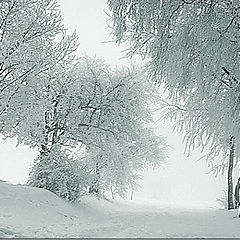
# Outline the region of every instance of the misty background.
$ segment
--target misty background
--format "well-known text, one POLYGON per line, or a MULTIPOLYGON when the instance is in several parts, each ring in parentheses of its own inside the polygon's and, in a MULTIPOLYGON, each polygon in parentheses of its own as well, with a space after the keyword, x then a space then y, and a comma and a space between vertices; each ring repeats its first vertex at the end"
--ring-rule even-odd
MULTIPOLYGON (((199 204, 211 206, 217 205, 216 199, 222 197, 226 188, 226 183, 225 176, 220 175, 216 177, 212 174, 207 174, 210 170, 204 160, 199 161, 197 160, 204 154, 197 150, 191 153, 188 158, 184 153, 184 145, 182 142, 182 135, 172 132, 172 124, 168 122, 164 124, 158 121, 155 126, 155 132, 160 135, 166 137, 166 141, 170 146, 168 154, 169 156, 168 163, 162 168, 153 170, 148 168, 143 172, 142 187, 138 192, 134 193, 133 200, 144 201, 150 201, 167 202, 169 201, 180 204, 199 204)), ((107 13, 108 11, 106 1, 102 0, 92 0, 88 1, 80 0, 59 0, 60 7, 64 20, 65 25, 70 32, 76 30, 79 37, 79 41, 80 45, 77 52, 79 56, 86 52, 90 56, 95 56, 103 58, 109 65, 114 66, 129 65, 131 60, 124 58, 124 46, 119 46, 111 41, 110 30, 107 26, 107 13)), ((24 184, 27 179, 30 167, 34 159, 37 155, 37 151, 21 145, 16 147, 16 139, 9 139, 5 140, 1 139, 0 144, 1 149, 0 154, 1 163, 0 174, 0 179, 8 181, 15 184, 19 183, 24 184)), ((140 59, 136 58, 132 60, 136 63, 141 63, 140 59)))

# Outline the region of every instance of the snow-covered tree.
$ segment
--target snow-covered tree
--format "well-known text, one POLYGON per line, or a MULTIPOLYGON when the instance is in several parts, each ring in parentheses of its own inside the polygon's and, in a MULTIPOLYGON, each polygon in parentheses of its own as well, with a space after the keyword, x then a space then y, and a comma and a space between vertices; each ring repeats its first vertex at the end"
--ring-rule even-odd
POLYGON ((42 174, 41 167, 49 169, 46 165, 54 166, 55 158, 56 154, 59 158, 67 159, 64 153, 66 148, 73 148, 83 144, 90 153, 86 161, 88 164, 82 162, 82 166, 86 166, 90 177, 95 176, 89 183, 89 187, 98 184, 97 176, 105 171, 112 169, 112 174, 120 174, 118 163, 113 166, 112 161, 122 161, 126 168, 121 170, 122 178, 124 182, 124 189, 131 184, 130 177, 133 178, 132 172, 142 169, 146 163, 155 161, 156 165, 162 164, 165 157, 164 146, 164 142, 159 140, 142 127, 143 124, 151 121, 151 115, 147 105, 150 100, 150 89, 144 81, 143 75, 139 68, 110 70, 108 65, 99 59, 91 59, 87 57, 83 57, 76 63, 51 74, 51 84, 42 87, 38 97, 28 109, 29 113, 22 122, 12 128, 9 136, 17 136, 19 142, 29 145, 32 147, 38 147, 40 154, 30 176, 29 182, 34 186, 44 186, 48 189, 52 189, 52 187, 46 187, 46 174, 42 174), (112 157, 122 153, 124 156, 112 159, 112 157), (102 160, 96 159, 96 157, 102 155, 102 160), (64 151, 61 157, 60 150, 64 151), (38 183, 44 181, 44 185, 38 183), (102 161, 106 162, 105 166, 102 161), (38 179, 36 183, 34 179, 38 179), (160 143, 159 147, 156 146, 160 143))
POLYGON ((123 85, 119 89, 117 93, 112 92, 112 107, 109 105, 107 117, 104 121, 106 123, 109 121, 112 130, 114 134, 106 134, 99 132, 94 138, 94 145, 90 145, 87 149, 86 159, 95 174, 95 180, 89 191, 103 192, 111 190, 113 195, 117 194, 124 197, 128 190, 136 190, 140 179, 139 171, 148 166, 157 166, 162 165, 166 156, 166 144, 162 138, 156 136, 148 125, 153 120, 151 115, 150 108, 152 104, 154 93, 148 82, 145 82, 144 75, 140 69, 133 69, 130 72, 125 69, 118 70, 113 77, 112 83, 116 86, 123 85))
MULTIPOLYGON (((177 129, 185 133, 186 149, 190 151, 198 146, 203 148, 210 147, 209 159, 213 159, 222 152, 224 161, 218 166, 214 166, 214 170, 218 171, 220 166, 224 168, 229 166, 229 199, 232 199, 232 166, 238 161, 240 150, 239 145, 240 141, 239 116, 239 80, 240 74, 239 69, 239 48, 240 20, 239 16, 240 2, 227 0, 221 1, 202 1, 198 0, 186 1, 164 1, 137 0, 123 1, 109 0, 108 4, 113 14, 113 27, 117 42, 130 41, 129 55, 139 54, 148 61, 146 65, 149 75, 155 82, 162 84, 169 93, 169 99, 173 106, 179 106, 168 113, 171 118, 175 119, 177 129)), ((229 201, 229 208, 233 207, 232 200, 229 201)))
POLYGON ((116 137, 112 136, 105 137, 101 137, 101 141, 99 141, 97 148, 90 148, 86 155, 85 161, 95 175, 94 180, 90 188, 90 192, 102 193, 103 195, 105 191, 110 191, 113 196, 116 194, 124 198, 128 192, 136 190, 140 187, 139 182, 141 178, 140 171, 149 166, 156 167, 160 166, 164 163, 166 155, 165 150, 166 146, 163 140, 155 135, 148 129, 138 125, 135 129, 133 125, 133 128, 128 130, 128 136, 131 131, 135 136, 129 136, 124 137, 120 135, 116 137))
MULTIPOLYGON (((192 132, 190 141, 202 137, 207 125, 208 130, 207 137, 210 133, 215 136, 214 143, 225 145, 229 150, 229 140, 231 136, 235 136, 235 142, 240 138, 235 135, 239 126, 238 121, 238 113, 239 57, 239 20, 238 16, 240 8, 238 1, 201 1, 197 0, 189 1, 121 1, 109 0, 108 3, 113 13, 114 27, 116 37, 118 42, 130 40, 131 46, 129 50, 129 54, 133 54, 137 53, 148 59, 147 67, 151 76, 156 81, 163 84, 169 91, 170 100, 177 105, 183 101, 185 106, 189 113, 188 117, 191 124, 186 121, 187 131, 195 131, 198 136, 192 132), (199 127, 191 126, 199 123, 199 127)), ((203 146, 209 138, 199 139, 203 146)))
POLYGON ((7 131, 6 126, 10 127, 17 125, 22 120, 18 115, 18 118, 14 117, 14 111, 26 113, 29 104, 33 104, 38 96, 38 92, 41 91, 41 87, 47 84, 46 82, 51 80, 47 77, 53 72, 57 72, 56 67, 67 63, 72 58, 71 54, 76 48, 76 33, 71 36, 66 36, 63 24, 56 0, 42 0, 38 1, 30 0, 9 0, 0 2, 0 124, 0 131, 7 131))
MULTIPOLYGON (((126 171, 120 179, 107 186, 115 187, 133 185, 133 176, 138 168, 142 168, 146 163, 155 161, 156 165, 162 162, 164 151, 156 146, 158 141, 141 125, 151 121, 151 115, 148 109, 147 103, 150 99, 151 94, 143 80, 144 76, 140 69, 135 68, 111 70, 103 61, 84 57, 77 61, 73 54, 77 46, 77 37, 75 33, 71 36, 66 35, 56 0, 5 0, 0 2, 0 132, 5 137, 17 137, 18 143, 22 143, 39 150, 39 154, 32 169, 29 180, 29 184, 48 189, 69 200, 73 200, 84 190, 88 178, 91 185, 96 180, 96 174, 91 173, 91 168, 86 169, 86 164, 79 160, 74 160, 71 155, 66 152, 66 148, 73 148, 81 144, 85 146, 88 152, 95 156, 101 152, 106 161, 114 154, 120 154, 119 161, 125 165, 126 171), (103 143, 113 146, 112 151, 107 151, 103 143), (148 146, 155 155, 146 153, 148 146), (136 160, 132 157, 136 154, 136 160)), ((103 170, 108 170, 114 166, 109 163, 103 170)), ((99 161, 95 163, 95 169, 99 167, 103 163, 99 161)), ((118 164, 114 171, 121 175, 118 164)))

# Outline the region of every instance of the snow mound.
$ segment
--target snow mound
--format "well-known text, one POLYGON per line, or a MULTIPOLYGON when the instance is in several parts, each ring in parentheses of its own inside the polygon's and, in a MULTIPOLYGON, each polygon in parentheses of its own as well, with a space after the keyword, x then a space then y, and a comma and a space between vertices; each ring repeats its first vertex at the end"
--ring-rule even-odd
POLYGON ((237 216, 237 210, 227 211, 210 208, 202 208, 196 209, 191 207, 188 209, 181 207, 171 207, 170 205, 160 204, 156 202, 142 203, 130 201, 101 199, 100 200, 95 196, 87 194, 80 201, 73 203, 67 202, 54 194, 46 190, 22 185, 14 185, 0 181, 0 238, 17 238, 21 237, 30 238, 81 238, 85 237, 118 238, 135 237, 142 238, 146 237, 171 238, 177 237, 182 238, 197 237, 195 238, 216 237, 221 238, 240 237, 240 220, 237 216))
POLYGON ((112 205, 112 209, 114 209, 113 204, 107 201, 99 201, 93 196, 87 196, 83 198, 83 201, 76 204, 68 202, 60 198, 56 195, 47 190, 23 185, 15 185, 3 182, 0 182, 0 193, 1 191, 0 200, 0 237, 60 237, 69 236, 69 231, 72 231, 70 235, 74 236, 75 232, 77 233, 81 230, 89 227, 89 222, 92 222, 93 212, 94 214, 94 218, 101 218, 102 212, 100 209, 104 209, 112 205), (101 202, 100 208, 96 205, 101 202), (99 216, 96 215, 97 211, 99 216))

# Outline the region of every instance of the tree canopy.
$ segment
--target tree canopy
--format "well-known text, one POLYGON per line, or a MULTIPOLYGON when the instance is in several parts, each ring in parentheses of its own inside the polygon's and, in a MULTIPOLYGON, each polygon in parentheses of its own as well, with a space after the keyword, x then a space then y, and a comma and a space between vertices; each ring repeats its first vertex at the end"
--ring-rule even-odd
POLYGON ((187 1, 183 0, 179 1, 149 1, 137 0, 121 1, 109 0, 108 4, 112 12, 113 22, 113 30, 117 42, 130 41, 129 55, 139 54, 147 60, 146 68, 151 79, 165 88, 169 94, 170 105, 178 106, 178 111, 171 111, 168 116, 176 120, 177 128, 185 133, 186 144, 189 150, 198 146, 206 147, 210 142, 212 156, 218 155, 222 151, 226 154, 229 150, 229 141, 232 136, 236 144, 235 154, 239 156, 240 131, 239 126, 239 80, 240 76, 239 67, 239 48, 240 20, 239 16, 240 2, 227 0, 222 1, 198 0, 187 1))
POLYGON ((6 138, 11 137, 16 137, 19 144, 25 144, 32 148, 38 149, 40 155, 36 158, 31 170, 28 183, 37 187, 44 187, 69 200, 74 200, 89 188, 93 189, 94 185, 97 192, 111 189, 123 197, 129 187, 133 189, 139 179, 138 171, 147 165, 161 166, 166 156, 164 140, 155 136, 150 128, 145 125, 152 121, 149 103, 154 95, 149 85, 145 80, 143 71, 137 67, 111 69, 100 59, 85 56, 77 57, 73 54, 78 46, 78 39, 76 33, 68 35, 63 23, 60 11, 56 0, 43 0, 39 1, 31 0, 2 0, 0 4, 0 134, 6 138), (81 145, 85 146, 85 156, 75 156, 70 152, 81 145))

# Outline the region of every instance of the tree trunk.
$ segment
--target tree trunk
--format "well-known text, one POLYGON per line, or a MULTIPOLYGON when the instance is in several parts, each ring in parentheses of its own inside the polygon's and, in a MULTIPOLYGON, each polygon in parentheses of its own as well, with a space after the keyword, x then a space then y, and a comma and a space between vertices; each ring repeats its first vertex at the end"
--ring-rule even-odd
POLYGON ((113 190, 111 185, 110 189, 112 197, 113 201, 114 199, 114 195, 113 190))
POLYGON ((228 175, 228 210, 233 209, 234 209, 234 205, 233 192, 233 172, 234 156, 234 141, 232 136, 230 139, 230 151, 229 158, 228 175))
POLYGON ((235 187, 235 195, 234 193, 235 201, 235 208, 238 208, 239 206, 239 194, 240 182, 240 178, 239 176, 237 183, 235 187))
POLYGON ((100 172, 99 165, 100 164, 96 163, 95 172, 96 176, 95 174, 95 178, 93 182, 92 186, 90 186, 89 191, 89 193, 93 193, 94 195, 94 193, 99 194, 100 176, 100 172))
POLYGON ((131 193, 131 200, 133 200, 133 190, 131 193))

